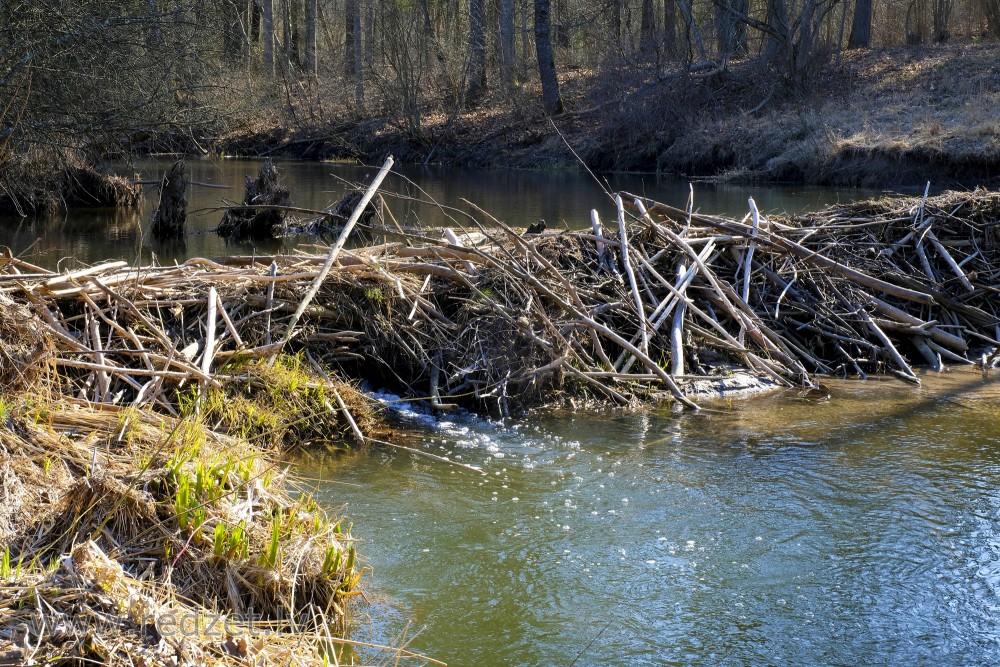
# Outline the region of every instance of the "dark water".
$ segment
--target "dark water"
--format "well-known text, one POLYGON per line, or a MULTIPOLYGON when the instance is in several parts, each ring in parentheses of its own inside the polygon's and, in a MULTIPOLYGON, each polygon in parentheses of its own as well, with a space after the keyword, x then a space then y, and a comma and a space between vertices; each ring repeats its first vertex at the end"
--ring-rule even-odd
MULTIPOLYGON (((260 162, 243 160, 189 161, 191 179, 198 182, 232 186, 227 191, 193 185, 189 195, 189 234, 184 242, 160 243, 143 233, 156 205, 156 187, 147 187, 144 209, 127 213, 102 210, 79 211, 47 219, 0 218, 0 247, 5 245, 23 258, 46 267, 71 267, 77 262, 94 263, 108 258, 168 263, 194 256, 287 252, 318 239, 300 237, 288 242, 273 240, 228 244, 212 232, 221 220, 223 200, 242 201, 244 176, 256 174, 260 162)), ((605 220, 613 221, 614 209, 596 182, 585 174, 523 171, 476 171, 398 166, 382 186, 391 210, 402 225, 469 225, 471 208, 461 200, 469 200, 507 223, 523 228, 543 218, 550 227, 589 227, 591 208, 597 208, 605 220)), ((745 215, 747 197, 753 195, 761 210, 797 212, 861 196, 861 191, 802 187, 695 185, 695 206, 707 212, 745 215)), ((290 189, 294 206, 321 210, 338 202, 353 184, 367 183, 378 169, 340 164, 290 162, 278 164, 282 183, 290 189)), ((647 195, 683 207, 688 197, 688 183, 646 175, 615 175, 607 177, 608 186, 647 195)), ((120 167, 118 172, 142 180, 155 180, 172 162, 161 160, 120 167)))
POLYGON ((319 479, 320 497, 332 507, 342 506, 367 540, 360 549, 374 573, 366 583, 372 606, 359 605, 355 639, 391 643, 421 630, 409 647, 454 665, 1000 665, 1000 385, 971 372, 928 378, 920 390, 892 380, 834 383, 830 402, 804 403, 792 393, 714 405, 699 414, 641 413, 582 413, 533 418, 502 425, 462 419, 433 425, 409 444, 483 468, 485 475, 386 449, 304 462, 300 470, 319 479))

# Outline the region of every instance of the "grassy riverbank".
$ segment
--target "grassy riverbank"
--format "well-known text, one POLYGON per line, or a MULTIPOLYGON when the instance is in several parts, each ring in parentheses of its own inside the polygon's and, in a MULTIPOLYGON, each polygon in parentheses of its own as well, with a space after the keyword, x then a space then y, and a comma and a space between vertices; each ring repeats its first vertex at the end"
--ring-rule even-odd
MULTIPOLYGON (((1000 117, 996 112, 1000 86, 1000 45, 988 43, 885 48, 844 52, 839 61, 831 57, 805 89, 792 89, 777 74, 754 63, 733 63, 729 70, 701 77, 667 71, 654 76, 631 67, 611 73, 569 72, 561 78, 567 113, 555 118, 555 126, 589 167, 601 170, 655 170, 699 177, 870 186, 949 184, 975 185, 993 181, 1000 162, 1000 117)), ((345 109, 333 114, 329 122, 296 124, 277 118, 214 140, 220 151, 243 155, 281 155, 313 159, 352 158, 374 163, 390 151, 401 161, 506 168, 579 168, 577 161, 535 102, 537 91, 524 87, 512 97, 488 101, 479 109, 457 113, 428 110, 418 133, 404 131, 396 118, 376 114, 354 121, 345 109)))
MULTIPOLYGON (((314 503, 308 489, 283 463, 284 451, 322 439, 324 446, 337 446, 342 430, 329 406, 335 392, 365 428, 372 419, 366 402, 343 382, 318 383, 299 357, 279 355, 271 363, 231 360, 210 377, 186 384, 177 372, 151 371, 156 354, 146 350, 146 388, 128 401, 105 371, 85 372, 51 363, 61 346, 70 365, 82 346, 72 334, 74 317, 37 301, 31 306, 0 294, 0 600, 0 659, 6 664, 78 664, 86 662, 114 665, 327 664, 349 659, 356 644, 345 637, 351 600, 361 594, 358 587, 363 573, 351 527, 314 503)), ((101 322, 91 320, 94 334, 107 326, 139 344, 162 332, 109 310, 101 322)), ((83 355, 110 371, 118 354, 83 355)), ((126 372, 142 373, 141 365, 126 372)))
MULTIPOLYGON (((156 664, 259 664, 320 663, 323 655, 344 658, 352 643, 344 638, 349 600, 357 594, 362 573, 350 527, 321 509, 281 461, 281 453, 300 423, 302 403, 291 384, 301 381, 295 369, 280 361, 277 369, 264 372, 282 403, 244 392, 228 406, 219 393, 207 392, 200 407, 195 389, 180 397, 178 418, 146 408, 97 403, 68 396, 42 374, 24 386, 23 378, 6 377, 0 403, 0 475, 3 481, 0 520, 0 657, 20 663, 43 658, 47 664, 77 664, 81 660, 113 665, 156 664)), ((6 338, 4 356, 17 355, 6 338)))

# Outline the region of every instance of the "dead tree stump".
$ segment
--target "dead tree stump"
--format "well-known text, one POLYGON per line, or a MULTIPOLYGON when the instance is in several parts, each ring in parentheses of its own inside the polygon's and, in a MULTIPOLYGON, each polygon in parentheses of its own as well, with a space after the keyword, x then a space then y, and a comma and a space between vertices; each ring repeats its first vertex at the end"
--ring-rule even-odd
MULTIPOLYGON (((230 239, 273 237, 275 226, 281 226, 285 217, 285 210, 234 208, 226 211, 217 230, 220 235, 230 239)), ((288 189, 278 184, 278 171, 269 159, 263 164, 257 177, 247 176, 245 186, 244 206, 268 206, 287 207, 292 205, 288 189)))
POLYGON ((188 180, 185 163, 179 160, 165 172, 160 183, 158 193, 158 204, 152 218, 151 230, 153 235, 158 238, 181 238, 185 235, 188 180))

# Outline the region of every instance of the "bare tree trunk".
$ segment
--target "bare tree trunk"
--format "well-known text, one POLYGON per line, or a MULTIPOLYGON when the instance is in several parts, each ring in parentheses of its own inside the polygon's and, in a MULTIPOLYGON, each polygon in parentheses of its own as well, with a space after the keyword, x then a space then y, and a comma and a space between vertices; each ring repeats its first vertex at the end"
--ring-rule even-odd
POLYGON ((784 0, 767 0, 767 25, 774 31, 768 34, 764 55, 767 60, 784 63, 789 57, 788 48, 789 30, 787 9, 784 0))
POLYGON ((555 19, 553 22, 550 16, 551 29, 551 33, 553 37, 553 44, 561 48, 569 48, 570 44, 569 30, 565 18, 565 4, 566 0, 554 0, 555 4, 555 19))
POLYGON ((306 73, 310 76, 315 76, 317 72, 316 41, 317 33, 316 29, 317 19, 318 0, 305 0, 305 37, 304 60, 304 66, 306 73))
POLYGON ((464 104, 468 107, 474 107, 481 101, 486 89, 485 29, 485 0, 470 0, 469 7, 469 18, 470 28, 468 45, 469 69, 469 75, 464 104))
MULTIPOLYGON (((344 74, 346 78, 350 79, 354 77, 356 67, 354 62, 355 56, 355 18, 360 24, 359 7, 359 0, 345 0, 345 43, 344 66, 344 74)), ((357 32, 360 33, 360 26, 357 32)))
POLYGON ((847 12, 849 3, 845 0, 842 4, 838 31, 836 41, 836 66, 839 67, 841 62, 842 52, 845 46, 844 38, 847 12))
POLYGON ((677 51, 677 45, 676 0, 664 0, 664 12, 663 41, 665 52, 670 56, 676 55, 677 51))
POLYGON ((727 9, 727 5, 731 4, 731 0, 727 0, 723 5, 715 4, 714 9, 716 28, 716 34, 717 50, 723 69, 728 65, 728 61, 733 51, 734 44, 736 20, 727 9))
POLYGON ((551 115, 563 113, 563 104, 560 96, 551 36, 550 0, 534 0, 535 46, 542 88, 542 99, 545 112, 551 115))
POLYGON ((792 73, 793 80, 797 84, 803 83, 806 77, 814 55, 814 47, 817 28, 814 21, 816 7, 815 0, 805 0, 799 20, 800 24, 799 31, 799 36, 796 44, 794 64, 794 69, 792 73))
POLYGON ((623 4, 624 0, 610 0, 611 11, 610 16, 610 25, 611 39, 613 46, 616 51, 620 51, 622 47, 623 9, 623 4))
POLYGON ((285 68, 289 66, 292 60, 291 53, 291 47, 292 43, 291 30, 290 0, 282 0, 282 49, 285 59, 285 68))
MULTIPOLYGON (((748 50, 747 24, 740 20, 735 20, 735 26, 733 42, 733 50, 734 54, 745 54, 748 50)), ((749 0, 731 0, 736 11, 742 15, 749 15, 749 0)))
POLYGON ((514 30, 515 13, 514 8, 514 0, 499 0, 498 7, 499 39, 499 62, 500 84, 506 92, 514 89, 514 61, 515 57, 514 30))
POLYGON ((857 0, 854 13, 851 30, 848 42, 848 48, 852 49, 859 48, 866 48, 870 46, 873 2, 872 0, 857 0))
POLYGON ((923 33, 917 0, 911 0, 907 8, 905 16, 904 27, 906 39, 906 43, 910 45, 920 44, 923 40, 923 33))
POLYGON ((227 59, 231 62, 238 62, 244 54, 245 32, 243 22, 243 14, 239 0, 226 0, 222 6, 223 15, 222 20, 223 24, 222 28, 223 50, 227 59))
POLYGON ((289 35, 290 39, 289 49, 291 62, 297 68, 301 69, 302 65, 301 44, 301 23, 302 17, 301 4, 301 0, 287 0, 290 6, 289 23, 290 21, 290 31, 289 35))
POLYGON ((653 9, 653 0, 641 0, 640 35, 640 51, 643 53, 649 53, 652 49, 654 45, 655 21, 653 9))
POLYGON ((691 5, 689 0, 677 0, 679 6, 684 19, 686 36, 689 44, 693 44, 697 50, 701 62, 707 61, 707 57, 699 28, 693 14, 691 5))
POLYGON ((266 76, 272 76, 274 71, 274 32, 273 9, 273 0, 263 0, 262 5, 263 39, 263 69, 266 76))
POLYGON ((352 45, 353 49, 353 74, 355 86, 355 105, 360 112, 364 107, 365 98, 364 85, 364 64, 362 48, 362 24, 360 7, 357 0, 348 0, 355 2, 355 10, 353 16, 353 23, 352 27, 353 35, 352 45))
POLYGON ((745 53, 747 49, 747 24, 739 17, 748 15, 749 5, 749 0, 724 0, 724 2, 715 2, 716 28, 717 45, 723 69, 727 66, 731 56, 738 54, 745 53))
POLYGON ((932 0, 933 40, 938 43, 942 43, 948 40, 950 36, 949 26, 951 13, 954 6, 954 0, 932 0))
POLYGON ((261 0, 252 0, 250 8, 250 33, 248 42, 251 46, 259 44, 261 36, 262 6, 261 0))
POLYGON ((375 42, 375 8, 373 0, 360 0, 361 14, 364 22, 363 35, 363 61, 366 67, 370 67, 374 64, 375 42))
POLYGON ((983 0, 982 4, 987 20, 987 34, 995 39, 1000 38, 1000 0, 983 0))

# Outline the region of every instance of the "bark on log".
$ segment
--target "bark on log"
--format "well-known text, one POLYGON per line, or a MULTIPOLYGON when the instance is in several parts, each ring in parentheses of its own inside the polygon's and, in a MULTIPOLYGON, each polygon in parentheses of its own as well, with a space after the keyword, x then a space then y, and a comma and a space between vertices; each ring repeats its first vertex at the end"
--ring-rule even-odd
POLYGON ((156 238, 182 238, 186 232, 187 198, 187 190, 189 182, 185 163, 179 160, 165 172, 160 182, 158 193, 158 204, 152 218, 151 231, 156 238))

